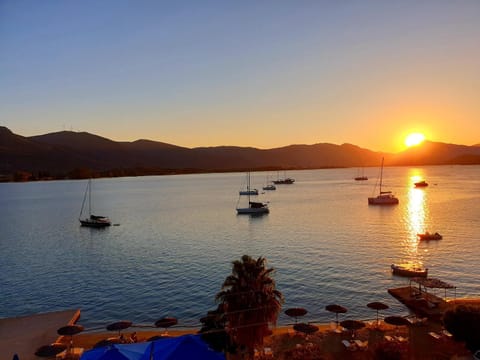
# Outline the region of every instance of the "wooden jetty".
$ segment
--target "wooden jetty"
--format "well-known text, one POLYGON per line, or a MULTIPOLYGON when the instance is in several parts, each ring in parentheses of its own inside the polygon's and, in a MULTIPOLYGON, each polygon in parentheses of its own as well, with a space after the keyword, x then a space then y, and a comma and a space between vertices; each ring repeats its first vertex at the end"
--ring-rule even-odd
POLYGON ((426 317, 431 320, 438 321, 442 319, 444 313, 449 306, 449 302, 446 299, 446 289, 456 289, 456 287, 438 279, 430 278, 411 278, 409 286, 397 288, 388 289, 389 294, 406 306, 418 317, 426 317), (428 291, 428 289, 445 289, 445 297, 442 298, 428 291))

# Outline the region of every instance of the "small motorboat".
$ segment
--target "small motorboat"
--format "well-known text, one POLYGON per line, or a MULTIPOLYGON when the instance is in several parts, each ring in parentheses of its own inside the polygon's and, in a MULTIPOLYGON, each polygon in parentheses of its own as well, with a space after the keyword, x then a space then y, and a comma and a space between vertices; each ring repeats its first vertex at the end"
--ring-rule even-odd
POLYGON ((403 276, 408 277, 427 277, 428 273, 428 269, 427 268, 423 268, 416 265, 410 264, 392 264, 391 267, 392 273, 395 275, 403 276))
POLYGON ((440 240, 443 238, 442 235, 437 232, 433 233, 426 232, 422 234, 417 234, 420 240, 440 240))
POLYGON ((423 181, 415 182, 414 185, 416 188, 421 187, 427 187, 428 185, 428 184, 425 180, 421 180, 423 181))

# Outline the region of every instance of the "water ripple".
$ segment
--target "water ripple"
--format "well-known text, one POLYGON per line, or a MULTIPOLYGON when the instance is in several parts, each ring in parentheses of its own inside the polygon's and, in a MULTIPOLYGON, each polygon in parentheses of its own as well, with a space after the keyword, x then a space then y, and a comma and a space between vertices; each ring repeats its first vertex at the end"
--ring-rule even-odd
MULTIPOLYGON (((88 327, 103 326, 117 320, 128 319, 141 324, 151 324, 162 316, 175 316, 183 326, 198 326, 200 317, 216 306, 215 298, 225 278, 231 271, 231 262, 245 254, 267 257, 269 266, 274 267, 277 286, 285 296, 285 307, 302 306, 309 310, 306 320, 330 321, 334 316, 324 309, 327 304, 338 303, 350 309, 345 317, 374 318, 375 314, 365 306, 370 301, 383 301, 391 307, 385 314, 407 314, 406 309, 387 294, 387 288, 407 284, 405 280, 391 275, 389 265, 394 262, 416 261, 428 267, 431 274, 456 284, 458 296, 478 296, 480 271, 475 251, 479 229, 480 166, 453 167, 389 168, 385 170, 385 181, 401 200, 398 207, 368 207, 366 199, 371 196, 373 182, 359 184, 350 180, 355 174, 351 169, 299 171, 288 174, 298 179, 293 186, 278 186, 276 191, 261 196, 270 202, 271 214, 258 218, 237 216, 233 208, 244 174, 216 174, 95 180, 95 201, 97 212, 108 214, 118 226, 102 230, 80 228, 76 220, 85 185, 83 181, 72 181, 14 184, 0 184, 0 226, 2 233, 0 240, 0 284, 2 289, 1 318, 71 308, 82 308, 82 324, 88 327), (415 233, 426 230, 441 231, 445 238, 438 242, 419 242, 415 233), (437 185, 421 190, 411 188, 412 174, 419 174, 437 185)), ((267 176, 254 173, 254 183, 258 188, 267 176)), ((282 312, 279 323, 291 322, 282 312)), ((377 174, 377 169, 371 169, 370 179, 377 174)))

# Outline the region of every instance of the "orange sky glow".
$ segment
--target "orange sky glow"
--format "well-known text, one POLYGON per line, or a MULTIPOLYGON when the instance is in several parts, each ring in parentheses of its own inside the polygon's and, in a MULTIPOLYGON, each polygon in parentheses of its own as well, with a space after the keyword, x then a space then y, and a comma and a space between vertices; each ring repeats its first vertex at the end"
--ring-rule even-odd
POLYGON ((427 140, 467 145, 480 143, 480 109, 478 102, 480 83, 480 21, 480 2, 403 1, 399 2, 294 2, 282 4, 272 0, 261 2, 219 2, 212 7, 194 1, 180 4, 158 2, 127 3, 107 0, 100 2, 31 2, 27 13, 21 2, 7 2, 2 7, 0 42, 2 53, 0 100, 0 123, 23 137, 65 130, 85 131, 117 141, 148 139, 188 147, 231 145, 266 149, 294 144, 349 143, 372 150, 396 153, 405 150, 405 137, 412 132, 423 133, 427 140))

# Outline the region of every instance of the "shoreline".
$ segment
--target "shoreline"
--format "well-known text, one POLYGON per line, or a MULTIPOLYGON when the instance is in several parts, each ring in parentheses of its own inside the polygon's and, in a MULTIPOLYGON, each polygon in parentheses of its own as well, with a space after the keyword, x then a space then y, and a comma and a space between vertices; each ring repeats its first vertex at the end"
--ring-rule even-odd
MULTIPOLYGON (((69 345, 71 336, 58 336, 57 330, 64 325, 80 322, 81 310, 67 310, 16 317, 0 319, 0 353, 11 359, 15 353, 23 360, 36 360, 35 351, 41 346, 57 342, 69 345)), ((331 323, 316 322, 305 319, 305 322, 318 326, 318 330, 315 334, 307 336, 293 330, 294 323, 278 325, 272 329, 272 334, 266 337, 264 346, 270 347, 283 353, 313 342, 326 348, 322 351, 337 352, 346 351, 342 346, 340 340, 350 338, 350 332, 344 331, 340 334, 332 331, 331 323)), ((176 337, 188 334, 197 334, 201 328, 173 327, 168 329, 134 325, 120 332, 127 340, 134 331, 137 336, 138 342, 146 341, 153 336, 162 336, 176 337)), ((84 351, 92 349, 98 342, 111 338, 118 338, 119 331, 108 331, 104 328, 86 329, 73 337, 73 344, 75 348, 80 348, 84 351)), ((428 321, 428 324, 421 328, 417 326, 403 330, 403 336, 419 337, 420 343, 416 342, 415 350, 418 354, 427 351, 432 345, 432 340, 428 335, 429 331, 442 331, 442 325, 435 321, 428 321)), ((397 327, 382 322, 379 328, 373 326, 374 321, 363 320, 366 326, 357 332, 358 337, 371 342, 373 348, 379 345, 384 334, 393 334, 398 332, 397 327), (382 334, 379 341, 378 333, 382 334)), ((463 298, 448 301, 452 306, 459 305, 465 305, 480 307, 480 298, 463 298)), ((449 339, 448 351, 463 352, 463 345, 454 342, 449 339)), ((302 322, 301 318, 298 322, 302 322)))

